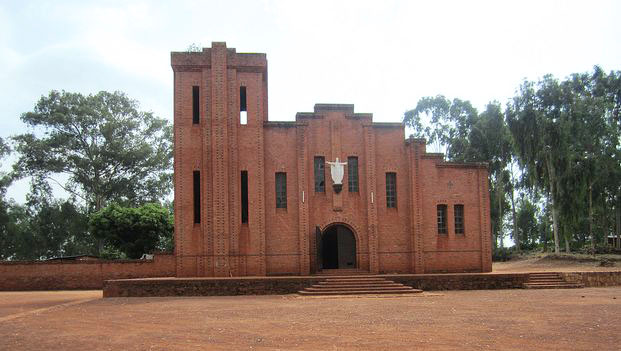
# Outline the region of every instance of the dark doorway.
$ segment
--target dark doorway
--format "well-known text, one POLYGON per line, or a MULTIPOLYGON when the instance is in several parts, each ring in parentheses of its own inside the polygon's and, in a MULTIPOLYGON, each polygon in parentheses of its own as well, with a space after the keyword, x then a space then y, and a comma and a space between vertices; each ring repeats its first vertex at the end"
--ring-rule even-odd
POLYGON ((323 231, 321 238, 321 255, 320 259, 322 264, 321 269, 333 269, 356 268, 356 241, 353 232, 346 226, 337 224, 330 226, 323 231))

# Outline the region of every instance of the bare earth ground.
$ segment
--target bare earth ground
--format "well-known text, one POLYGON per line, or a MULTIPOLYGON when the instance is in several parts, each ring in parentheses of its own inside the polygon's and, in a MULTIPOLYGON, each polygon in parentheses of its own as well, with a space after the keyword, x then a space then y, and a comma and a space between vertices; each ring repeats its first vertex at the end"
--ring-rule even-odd
POLYGON ((588 255, 573 254, 568 257, 562 254, 560 256, 548 255, 540 253, 536 254, 531 254, 505 262, 493 262, 493 272, 522 272, 545 271, 572 272, 570 271, 617 271, 621 270, 621 255, 605 255, 594 258, 588 255), (615 266, 607 267, 599 266, 602 257, 605 257, 612 262, 615 266))
MULTIPOLYGON (((0 292, 0 350, 282 350, 408 350, 419 349, 442 350, 619 350, 621 346, 621 287, 558 290, 500 290, 427 292, 415 297, 342 297, 324 298, 298 297, 293 295, 268 296, 150 298, 117 298, 101 299, 101 291, 13 292, 0 292)), ((536 263, 530 263, 532 270, 541 270, 536 263)), ((582 264, 568 270, 585 270, 582 264)))

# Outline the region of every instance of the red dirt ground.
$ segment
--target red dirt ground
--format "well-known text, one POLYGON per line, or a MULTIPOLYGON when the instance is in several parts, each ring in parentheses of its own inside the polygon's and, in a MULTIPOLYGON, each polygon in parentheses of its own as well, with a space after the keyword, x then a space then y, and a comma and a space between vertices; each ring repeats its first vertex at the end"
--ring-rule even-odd
MULTIPOLYGON (((0 292, 0 350, 306 350, 411 350, 418 349, 441 350, 621 350, 621 287, 558 290, 504 290, 429 292, 409 297, 336 297, 258 296, 162 298, 117 298, 101 299, 101 291, 9 292, 0 292)), ((536 258, 493 264, 496 272, 617 270, 621 267, 597 267, 595 263, 571 262, 536 258)))
MULTIPOLYGON (((195 297, 179 298, 121 298, 99 299, 100 292, 78 292, 70 298, 74 301, 97 298, 73 305, 62 305, 12 316, 4 303, 0 323, 0 350, 303 350, 403 350, 422 349, 445 350, 593 350, 619 350, 621 339, 618 328, 621 323, 621 287, 562 290, 515 290, 434 292, 415 297, 365 297, 307 298, 290 295, 282 296, 195 297)), ((37 294, 45 301, 62 301, 70 292, 31 292, 24 301, 37 301, 37 294)), ((13 293, 1 292, 0 301, 7 301, 7 295, 15 303, 20 303, 13 293)))

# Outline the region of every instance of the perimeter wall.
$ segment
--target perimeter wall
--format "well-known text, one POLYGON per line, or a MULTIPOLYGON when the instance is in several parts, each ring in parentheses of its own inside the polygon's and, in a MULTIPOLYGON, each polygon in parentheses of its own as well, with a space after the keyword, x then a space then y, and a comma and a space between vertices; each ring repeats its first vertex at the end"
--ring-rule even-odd
POLYGON ((0 291, 43 290, 61 290, 102 289, 104 280, 119 279, 161 277, 175 277, 175 256, 167 253, 154 254, 153 260, 121 260, 107 261, 103 260, 83 261, 62 260, 54 261, 28 261, 0 262, 0 291))

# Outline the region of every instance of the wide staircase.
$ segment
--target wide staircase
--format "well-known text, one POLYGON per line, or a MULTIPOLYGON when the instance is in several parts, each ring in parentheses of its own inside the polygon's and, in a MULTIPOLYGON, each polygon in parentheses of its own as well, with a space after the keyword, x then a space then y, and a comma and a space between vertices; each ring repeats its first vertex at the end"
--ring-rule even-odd
POLYGON ((528 282, 524 283, 522 287, 529 289, 559 289, 580 288, 584 287, 583 284, 566 282, 560 275, 559 273, 553 272, 542 272, 540 273, 530 273, 529 276, 528 282))
MULTIPOLYGON (((421 293, 422 291, 381 277, 360 275, 352 275, 350 276, 341 276, 326 277, 326 279, 299 292, 300 295, 307 296, 323 296, 346 295, 400 294, 412 294, 421 293)), ((328 276, 330 274, 323 273, 328 276)))

